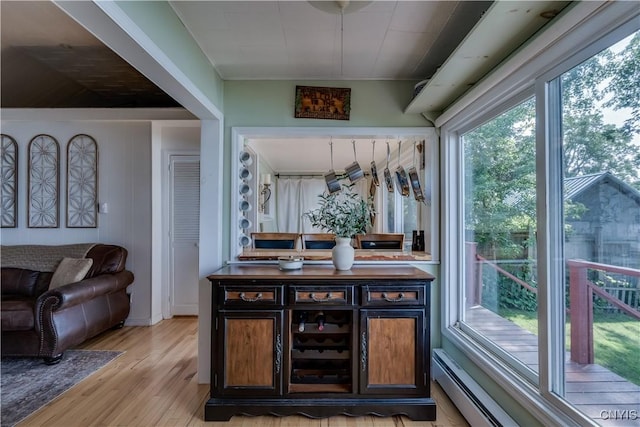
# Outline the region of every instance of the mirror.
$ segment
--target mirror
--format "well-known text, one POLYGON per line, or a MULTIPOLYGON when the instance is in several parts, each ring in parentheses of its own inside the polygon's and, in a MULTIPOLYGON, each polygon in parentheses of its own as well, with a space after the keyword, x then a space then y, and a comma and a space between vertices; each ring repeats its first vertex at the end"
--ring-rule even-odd
POLYGON ((365 177, 354 182, 355 189, 366 199, 371 197, 375 206, 376 214, 371 232, 380 233, 405 233, 407 246, 404 251, 411 255, 411 241, 414 229, 425 230, 425 249, 431 260, 435 260, 434 253, 437 246, 437 203, 432 203, 438 180, 437 137, 433 128, 232 128, 232 158, 239 159, 233 164, 232 177, 234 181, 231 205, 240 207, 233 212, 232 223, 240 225, 232 231, 232 242, 238 242, 232 249, 232 256, 242 260, 242 254, 252 250, 251 232, 303 233, 322 232, 312 228, 302 213, 316 208, 319 194, 329 191, 326 174, 334 170, 339 183, 350 184, 349 169, 356 161, 362 168, 365 177), (382 171, 387 165, 387 141, 391 149, 389 168, 394 171, 399 164, 406 169, 415 168, 425 202, 411 194, 391 193, 385 186, 382 171), (377 186, 373 177, 371 165, 377 165, 377 186), (414 156, 414 143, 419 148, 414 156))

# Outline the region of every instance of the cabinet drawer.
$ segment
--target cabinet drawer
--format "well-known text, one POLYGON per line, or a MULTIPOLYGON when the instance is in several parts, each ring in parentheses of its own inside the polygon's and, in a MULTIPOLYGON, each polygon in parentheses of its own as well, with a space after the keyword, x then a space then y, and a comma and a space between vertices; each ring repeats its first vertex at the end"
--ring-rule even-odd
POLYGON ((232 305, 241 306, 264 305, 283 305, 283 285, 274 285, 272 286, 249 286, 245 287, 231 286, 223 286, 221 289, 221 299, 223 304, 227 306, 232 305))
POLYGON ((362 306, 382 306, 409 305, 413 306, 418 305, 422 306, 426 304, 425 293, 426 286, 422 285, 409 285, 405 286, 399 285, 387 286, 364 286, 362 290, 362 306))
POLYGON ((294 304, 311 304, 334 305, 353 305, 353 286, 341 286, 337 287, 333 286, 301 287, 290 287, 290 302, 294 304))

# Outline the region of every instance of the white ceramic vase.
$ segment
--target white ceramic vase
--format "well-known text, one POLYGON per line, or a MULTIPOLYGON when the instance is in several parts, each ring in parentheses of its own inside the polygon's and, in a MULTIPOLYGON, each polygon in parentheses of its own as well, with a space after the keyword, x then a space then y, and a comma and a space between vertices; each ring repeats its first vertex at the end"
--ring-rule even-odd
POLYGON ((335 237, 336 243, 332 250, 332 260, 334 265, 337 270, 350 270, 354 262, 354 257, 355 253, 354 249, 351 245, 351 238, 339 237, 335 237))

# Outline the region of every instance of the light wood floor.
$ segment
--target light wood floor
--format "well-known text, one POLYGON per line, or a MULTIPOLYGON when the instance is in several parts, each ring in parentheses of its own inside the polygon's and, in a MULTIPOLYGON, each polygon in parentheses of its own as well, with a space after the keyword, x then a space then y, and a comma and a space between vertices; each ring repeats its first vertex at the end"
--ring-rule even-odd
POLYGON ((84 344, 81 348, 100 350, 115 350, 126 351, 121 356, 21 422, 17 427, 34 426, 62 426, 66 427, 105 426, 202 426, 249 427, 424 427, 469 426, 436 382, 431 385, 432 394, 437 404, 437 420, 432 422, 414 422, 405 417, 380 418, 376 417, 354 417, 338 416, 319 420, 296 416, 290 417, 249 417, 235 416, 228 422, 203 422, 204 405, 209 395, 209 385, 197 383, 197 319, 192 317, 179 317, 163 321, 151 327, 126 327, 117 331, 110 331, 84 344))

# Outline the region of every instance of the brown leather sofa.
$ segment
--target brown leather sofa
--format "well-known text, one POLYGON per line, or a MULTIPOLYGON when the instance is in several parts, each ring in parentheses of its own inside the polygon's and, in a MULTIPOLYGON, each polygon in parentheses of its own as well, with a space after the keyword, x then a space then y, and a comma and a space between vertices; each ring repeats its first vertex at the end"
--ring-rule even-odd
POLYGON ((1 253, 1 352, 2 356, 22 356, 43 357, 46 364, 55 364, 62 359, 64 351, 85 341, 110 328, 122 327, 130 311, 130 299, 126 289, 134 280, 133 274, 125 268, 127 250, 120 246, 101 244, 77 244, 73 245, 33 245, 1 246, 1 253), (50 289, 50 282, 62 260, 69 257, 73 260, 79 260, 85 264, 92 264, 83 279, 50 289), (92 258, 92 262, 82 261, 83 258, 92 258))

